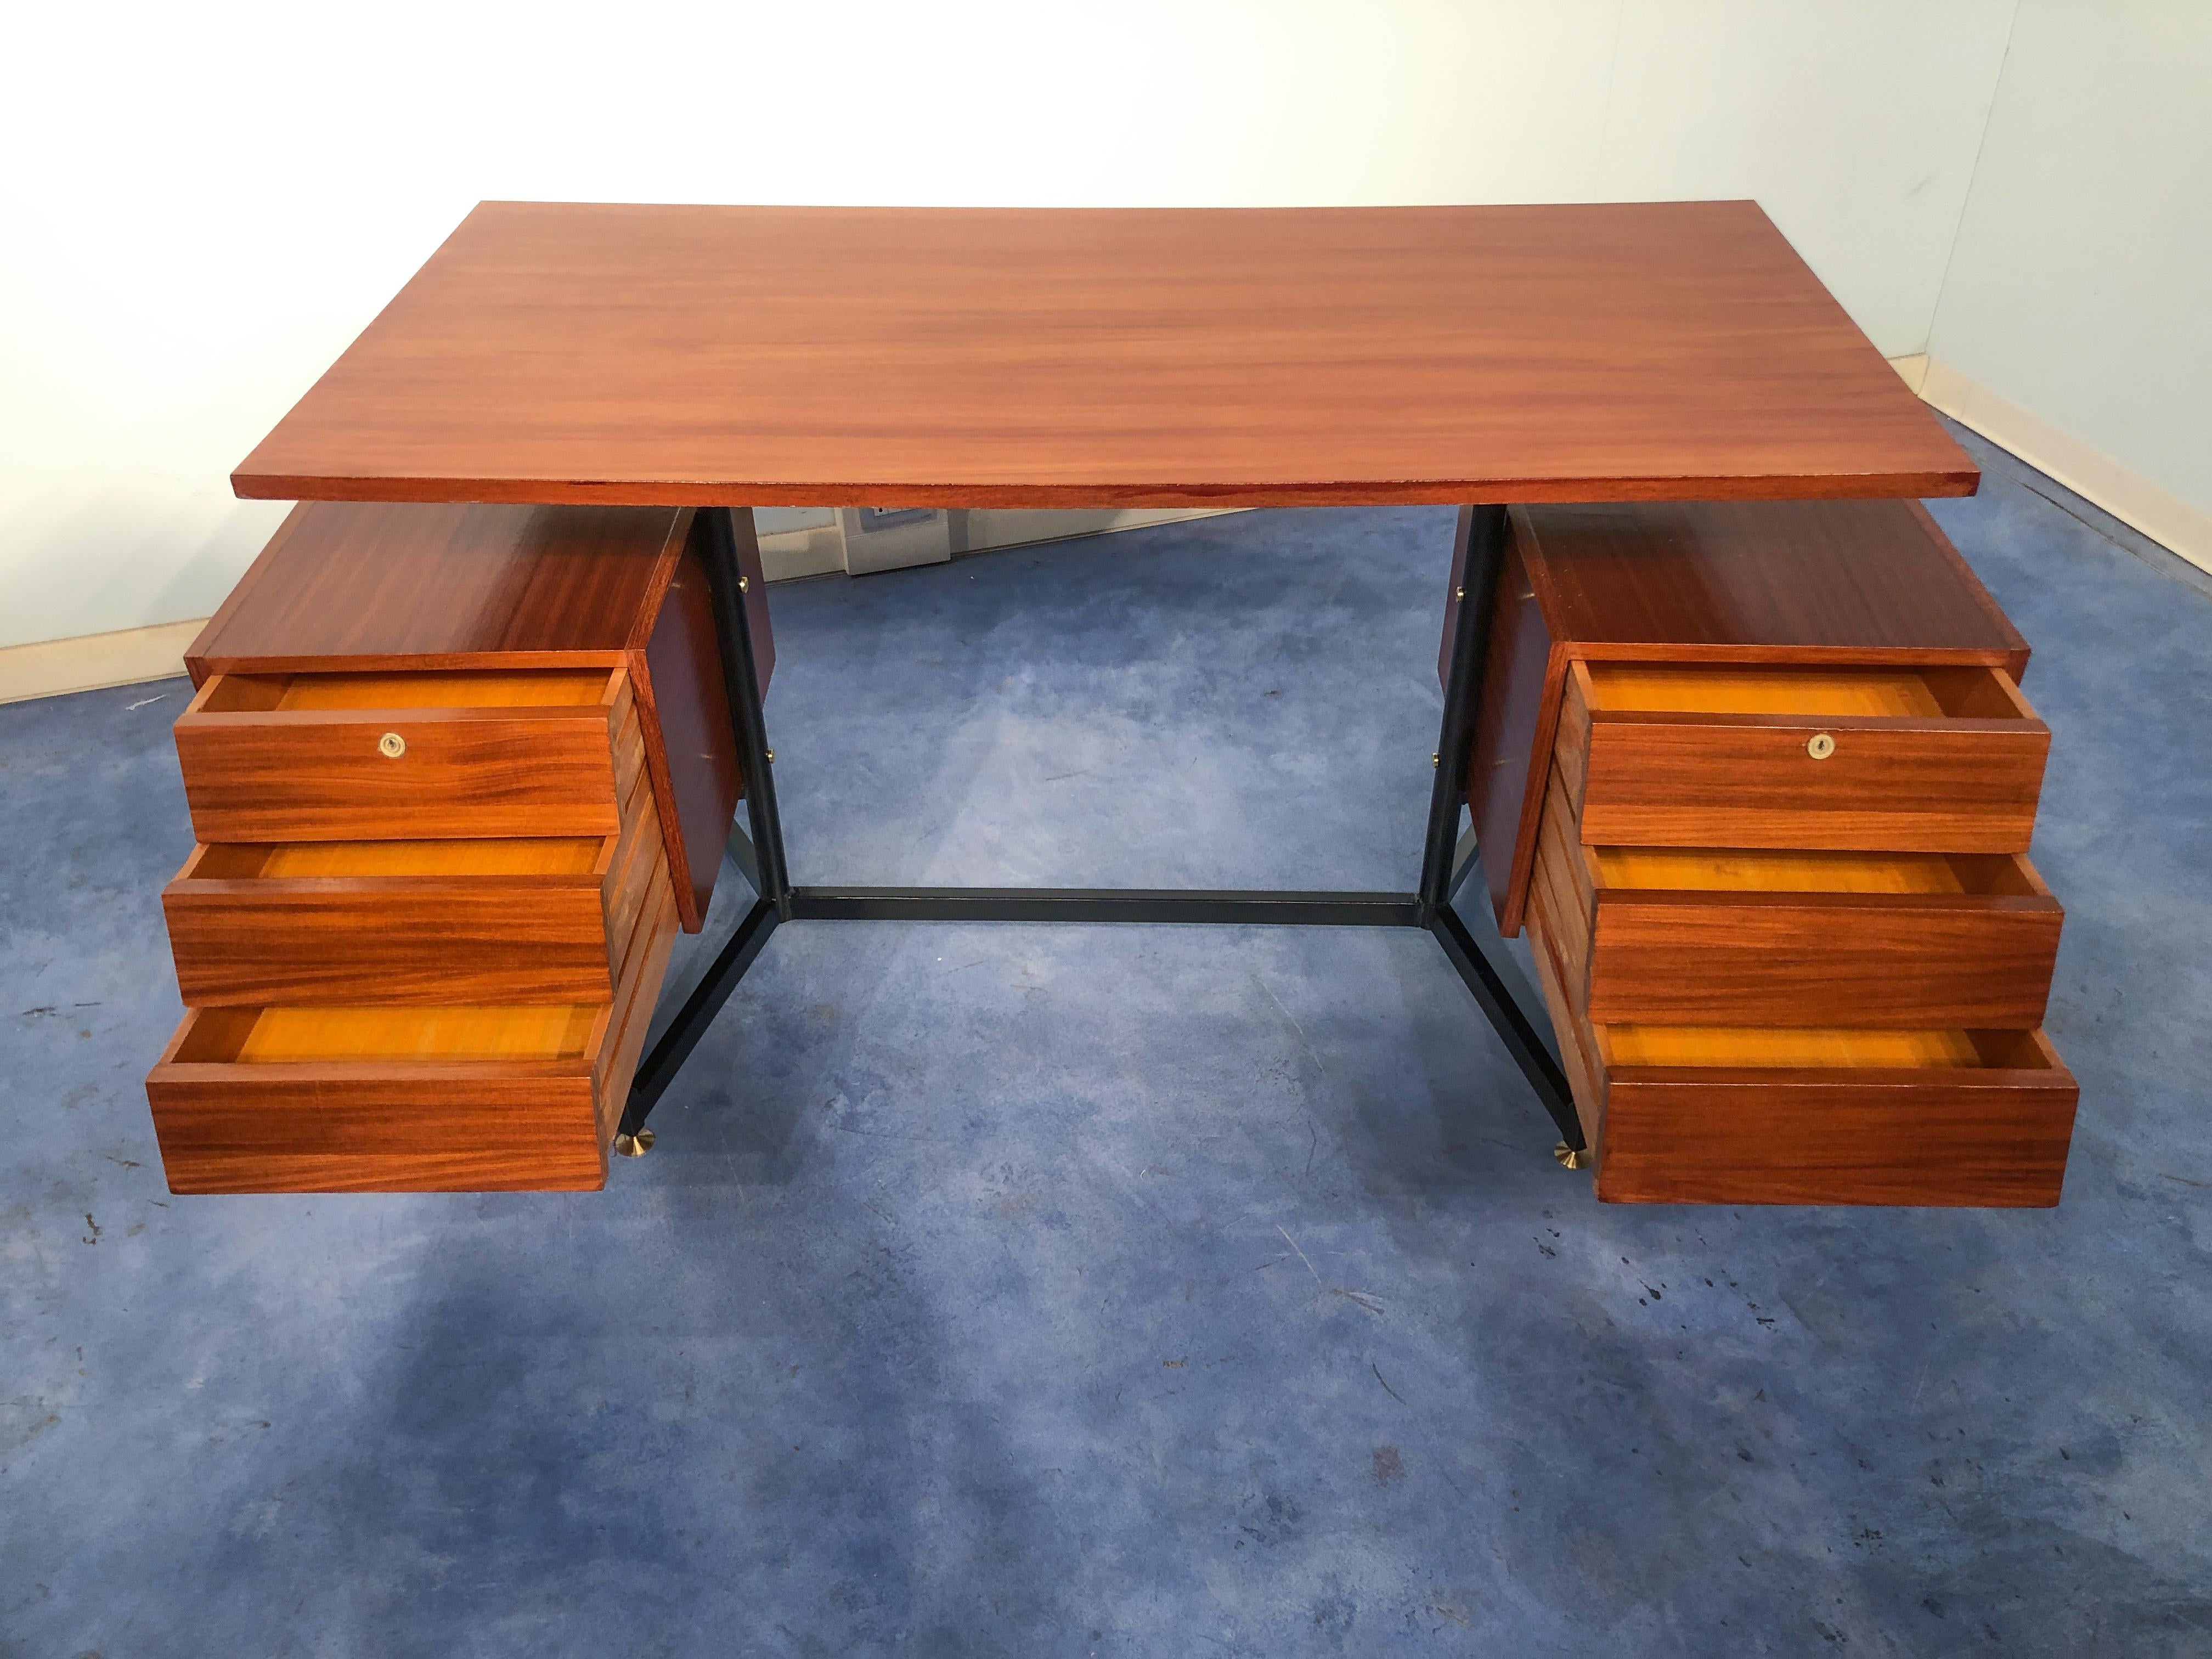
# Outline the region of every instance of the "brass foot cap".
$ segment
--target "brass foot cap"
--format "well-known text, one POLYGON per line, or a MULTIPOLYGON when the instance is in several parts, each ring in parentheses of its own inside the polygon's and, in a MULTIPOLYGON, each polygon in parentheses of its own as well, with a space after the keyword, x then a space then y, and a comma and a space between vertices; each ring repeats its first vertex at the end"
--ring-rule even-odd
POLYGON ((1566 1169, 1577 1170, 1590 1167, 1594 1162, 1594 1154, 1587 1148, 1571 1148, 1565 1141, 1555 1145, 1553 1154, 1556 1161, 1566 1169))
POLYGON ((654 1132, 647 1127, 641 1128, 635 1134, 618 1133, 614 1139, 613 1149, 617 1154, 627 1157, 641 1157, 652 1149, 655 1140, 654 1132))

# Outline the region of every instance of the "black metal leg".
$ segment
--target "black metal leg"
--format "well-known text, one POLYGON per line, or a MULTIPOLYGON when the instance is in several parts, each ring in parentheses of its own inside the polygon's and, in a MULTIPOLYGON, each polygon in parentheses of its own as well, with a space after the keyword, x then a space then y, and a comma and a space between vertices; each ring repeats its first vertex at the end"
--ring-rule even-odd
POLYGON ((1375 927, 1415 926, 1415 900, 1412 895, 1349 891, 1263 891, 1126 889, 849 888, 801 887, 793 890, 793 917, 803 920, 878 920, 962 921, 1192 923, 1375 927))
POLYGON ((1475 735, 1476 716, 1498 578, 1507 529, 1506 507, 1494 505, 1473 507, 1462 511, 1459 532, 1465 539, 1463 556, 1456 559, 1455 626, 1444 692, 1444 707, 1437 750, 1419 891, 1425 926, 1448 903, 1467 775, 1475 735))
POLYGON ((773 905, 757 898, 659 1040, 637 1068, 617 1138, 639 1139, 647 1118, 780 921, 773 905))
POLYGON ((1449 908, 1437 915, 1431 928, 1554 1123, 1567 1151, 1577 1154, 1588 1150, 1568 1085, 1540 1014, 1529 1013, 1537 1002, 1493 928, 1472 929, 1449 908))
POLYGON ((652 1144, 644 1121, 777 926, 787 920, 1198 922, 1424 927, 1435 935, 1573 1152, 1585 1146, 1566 1082, 1537 1002, 1486 916, 1473 928, 1455 913, 1451 902, 1474 865, 1474 836, 1459 827, 1507 518, 1504 507, 1477 506, 1463 512, 1460 532, 1467 539, 1420 883, 1417 893, 1116 890, 793 888, 788 878, 735 528, 729 509, 702 509, 698 523, 722 654, 725 684, 746 787, 750 837, 732 832, 730 848, 758 896, 638 1068, 620 1125, 617 1149, 635 1153, 652 1144))
POLYGON ((1546 1030, 1546 1021, 1486 913, 1472 929, 1452 908, 1452 898, 1473 866, 1473 834, 1459 835, 1507 522, 1507 509, 1500 504, 1473 507, 1462 514, 1460 532, 1468 538, 1459 568, 1456 611, 1419 899, 1421 920, 1433 933, 1556 1125, 1569 1152, 1584 1152, 1585 1143, 1564 1072, 1546 1030))
POLYGON ((776 802, 755 648, 745 605, 750 583, 738 558, 733 512, 750 509, 701 508, 696 521, 707 574, 750 830, 750 839, 733 832, 730 845, 759 896, 660 1038, 638 1066, 619 1126, 617 1149, 633 1155, 651 1146, 644 1121, 780 921, 790 915, 792 896, 776 802))
POLYGON ((738 560, 732 512, 750 509, 703 508, 699 511, 702 554, 709 579, 725 681, 742 775, 744 779, 752 852, 759 878, 757 887, 762 899, 775 907, 780 919, 788 919, 790 885, 775 792, 771 750, 768 744, 756 653, 745 606, 748 582, 738 560))

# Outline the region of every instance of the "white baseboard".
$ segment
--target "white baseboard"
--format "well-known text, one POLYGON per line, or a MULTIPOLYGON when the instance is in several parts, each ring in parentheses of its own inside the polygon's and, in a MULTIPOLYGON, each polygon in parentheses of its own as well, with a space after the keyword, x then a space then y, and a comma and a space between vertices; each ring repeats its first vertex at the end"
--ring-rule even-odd
POLYGON ((112 632, 0 648, 0 703, 143 682, 182 674, 182 654, 206 623, 205 617, 112 632))
POLYGON ((2197 568, 2212 572, 2212 514, 2151 482, 2085 442, 1936 359, 1927 359, 1920 393, 1926 402, 2074 491, 2197 568))
POLYGON ((1887 360, 1915 395, 1921 393, 1925 379, 1929 359, 1924 352, 1891 358, 1887 360))

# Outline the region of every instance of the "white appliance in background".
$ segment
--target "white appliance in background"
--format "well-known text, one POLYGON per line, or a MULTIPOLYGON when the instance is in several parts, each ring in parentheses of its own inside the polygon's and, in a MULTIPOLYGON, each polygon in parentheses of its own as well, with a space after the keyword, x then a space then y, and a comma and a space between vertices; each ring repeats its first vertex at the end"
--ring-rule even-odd
POLYGON ((1224 509, 1154 509, 1097 510, 764 507, 753 509, 765 574, 770 581, 843 571, 854 575, 946 561, 956 555, 1094 534, 1176 520, 1211 516, 1224 509))
POLYGON ((949 561, 954 552, 951 521, 956 515, 945 511, 921 508, 844 507, 837 510, 844 546, 844 568, 849 574, 857 575, 878 571, 949 561))

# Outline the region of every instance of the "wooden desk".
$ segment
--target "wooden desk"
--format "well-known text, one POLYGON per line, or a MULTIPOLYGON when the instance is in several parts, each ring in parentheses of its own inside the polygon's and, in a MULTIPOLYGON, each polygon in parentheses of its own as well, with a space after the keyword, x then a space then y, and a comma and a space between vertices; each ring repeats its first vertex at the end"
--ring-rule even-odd
POLYGON ((743 769, 759 899, 638 1073, 618 1146, 641 1150, 644 1116, 775 925, 793 919, 1108 920, 1417 926, 1434 932, 1559 1127, 1563 1163, 1584 1145, 1543 1017, 1488 923, 1472 933, 1450 902, 1474 848, 1455 845, 1509 502, 1875 497, 1971 494, 1978 474, 1752 203, 1231 210, 860 210, 483 204, 233 475, 241 496, 331 500, 679 505, 862 504, 981 507, 1447 502, 1462 504, 1437 769, 1419 888, 1411 894, 801 888, 788 882, 739 564, 748 515, 705 513, 722 662, 743 769))

